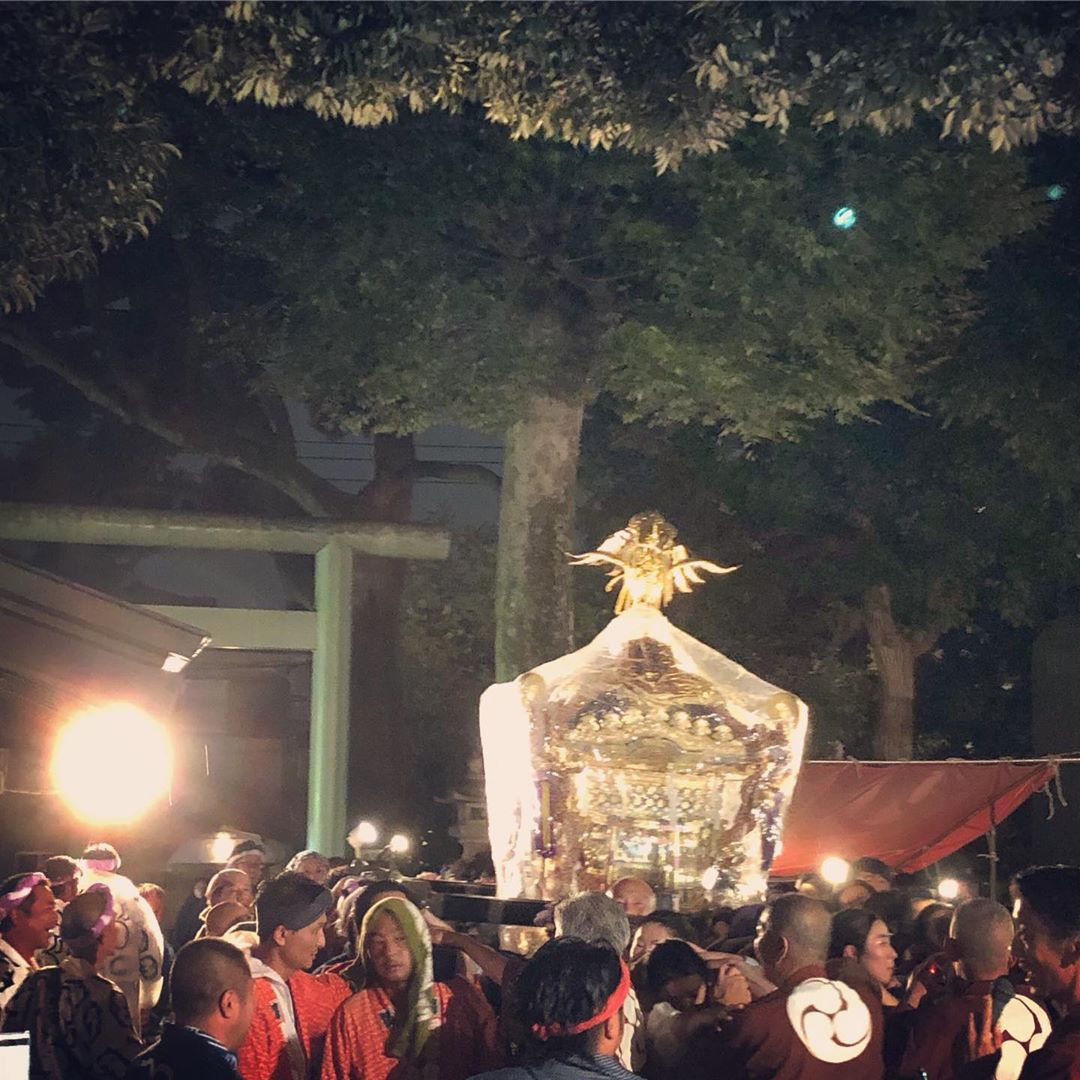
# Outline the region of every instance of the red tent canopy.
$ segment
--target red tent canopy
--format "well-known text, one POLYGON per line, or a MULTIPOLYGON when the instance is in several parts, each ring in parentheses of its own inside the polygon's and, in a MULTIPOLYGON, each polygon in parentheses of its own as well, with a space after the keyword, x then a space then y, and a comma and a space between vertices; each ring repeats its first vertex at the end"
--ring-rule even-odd
POLYGON ((885 763, 853 762, 806 762, 802 766, 783 834, 782 850, 772 866, 773 875, 792 876, 819 868, 823 859, 834 854, 851 861, 861 856, 876 856, 898 871, 914 872, 944 857, 981 836, 1052 779, 1058 766, 1050 761, 1020 762, 974 762, 958 760, 885 763))

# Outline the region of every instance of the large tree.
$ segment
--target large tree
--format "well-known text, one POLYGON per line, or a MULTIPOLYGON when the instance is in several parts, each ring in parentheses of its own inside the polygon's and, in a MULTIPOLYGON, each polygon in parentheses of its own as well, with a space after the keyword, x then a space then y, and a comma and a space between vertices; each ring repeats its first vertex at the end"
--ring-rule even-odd
MULTIPOLYGON (((295 115, 255 117, 249 107, 224 118, 198 109, 183 122, 190 162, 176 174, 169 232, 190 310, 178 340, 216 374, 200 388, 204 401, 158 392, 149 416, 146 396, 114 395, 135 420, 272 482, 310 513, 363 512, 377 488, 356 505, 298 464, 285 418, 256 414, 256 428, 220 423, 222 379, 255 404, 273 400, 272 388, 303 394, 324 424, 402 436, 447 419, 507 433, 497 578, 497 671, 503 679, 573 646, 565 552, 573 546, 573 497, 583 410, 604 389, 627 418, 718 423, 746 438, 789 437, 820 416, 853 417, 876 399, 902 400, 912 386, 915 355, 963 313, 953 294, 993 244, 1030 224, 1035 214, 1019 162, 979 151, 930 148, 921 136, 831 138, 801 130, 743 136, 728 154, 689 163, 678 175, 660 176, 631 154, 590 154, 550 144, 514 144, 470 118, 412 120, 381 132, 356 133, 295 115), (205 277, 217 251, 237 279, 215 303, 205 277), (853 202, 860 223, 847 233, 831 225, 832 211, 844 199, 853 202), (209 212, 200 200, 209 186, 220 201, 209 212)), ((68 363, 68 372, 100 394, 101 382, 68 363)), ((417 470, 408 454, 394 469, 405 479, 417 470)))
MULTIPOLYGON (((176 173, 166 244, 187 312, 138 299, 137 308, 171 324, 165 336, 144 325, 117 338, 124 320, 99 297, 96 316, 114 344, 93 360, 75 338, 58 348, 49 318, 34 320, 36 340, 13 322, 5 340, 137 423, 261 478, 310 513, 408 513, 408 489, 385 481, 416 475, 408 444, 393 438, 445 419, 465 420, 508 434, 497 584, 497 672, 503 679, 573 646, 565 553, 573 546, 573 497, 583 410, 603 389, 624 417, 717 423, 748 439, 793 436, 817 417, 854 417, 878 399, 903 400, 912 385, 918 360, 947 324, 968 318, 961 287, 992 245, 1031 224, 1037 214, 1019 162, 975 150, 939 150, 917 132, 885 141, 876 136, 827 137, 804 129, 742 136, 730 151, 661 177, 632 154, 589 154, 549 144, 514 144, 470 118, 415 120, 366 134, 286 113, 256 118, 251 107, 227 115, 178 109, 189 161, 176 173), (303 393, 327 426, 382 431, 396 459, 379 484, 354 502, 299 464, 278 391, 303 393), (148 373, 143 341, 175 340, 186 363, 148 373), (847 233, 831 225, 832 210, 843 200, 853 204, 859 223, 847 233), (209 187, 218 199, 210 209, 201 200, 209 187), (195 367, 213 375, 191 384, 195 367)), ((129 270, 135 288, 152 288, 136 257, 129 270)), ((383 572, 376 580, 399 596, 401 584, 383 572)))
MULTIPOLYGON (((747 439, 793 437, 818 417, 852 418, 877 399, 900 401, 911 391, 921 350, 968 315, 962 288, 992 246, 1036 220, 1036 198, 1026 191, 1022 163, 977 150, 941 150, 919 135, 830 138, 804 130, 746 135, 727 154, 688 163, 677 175, 659 175, 630 154, 591 154, 548 144, 510 143, 493 130, 464 118, 412 120, 381 132, 352 134, 311 121, 290 120, 298 157, 275 157, 274 182, 259 193, 249 222, 282 287, 282 319, 272 364, 275 379, 302 394, 329 425, 407 433, 450 418, 507 433, 497 578, 497 672, 504 679, 573 646, 565 552, 572 547, 574 488, 583 411, 603 390, 627 419, 717 423, 747 439), (856 208, 859 224, 847 233, 831 224, 834 209, 846 200, 856 208), (310 166, 332 159, 332 173, 310 166)), ((230 242, 248 243, 238 227, 230 242)))
POLYGON ((460 109, 473 104, 518 139, 536 134, 592 148, 624 147, 655 158, 660 167, 726 147, 749 124, 785 129, 798 117, 817 127, 863 127, 882 133, 907 129, 926 116, 947 139, 985 138, 995 150, 1034 141, 1042 132, 1074 129, 1076 13, 1060 4, 861 3, 849 5, 694 3, 242 3, 225 4, 84 3, 79 5, 8 3, 0 51, 2 242, 0 305, 6 310, 32 305, 49 282, 90 273, 100 250, 144 231, 159 212, 162 180, 174 151, 164 134, 154 88, 164 74, 198 94, 275 106, 296 104, 355 126, 378 126, 396 118, 401 110, 460 109))
MULTIPOLYGON (((886 143, 874 135, 838 139, 830 126, 903 130, 920 110, 959 109, 958 138, 984 129, 996 149, 1070 117, 1053 84, 1070 27, 1043 26, 1035 15, 952 26, 962 37, 930 51, 928 32, 944 32, 942 9, 893 8, 876 29, 889 46, 852 49, 845 24, 816 16, 814 7, 763 9, 748 23, 743 8, 674 9, 703 26, 704 40, 651 6, 331 6, 256 8, 236 4, 225 21, 200 18, 168 72, 194 91, 286 104, 294 92, 311 110, 367 127, 394 117, 392 100, 411 100, 386 73, 435 54, 442 59, 431 87, 410 103, 461 108, 505 85, 510 103, 489 119, 526 118, 519 135, 535 130, 572 142, 659 151, 661 167, 687 151, 731 149, 659 179, 634 156, 583 153, 537 143, 510 144, 466 115, 460 122, 379 133, 379 141, 337 143, 336 171, 307 177, 305 195, 325 211, 305 249, 292 242, 314 223, 302 208, 294 229, 280 228, 285 322, 266 336, 282 344, 270 367, 279 384, 304 389, 330 422, 404 433, 447 413, 508 431, 508 450, 499 569, 499 673, 505 677, 570 645, 569 610, 561 552, 569 546, 576 450, 583 409, 602 387, 611 390, 625 416, 720 421, 747 437, 789 435, 814 416, 853 415, 878 398, 902 399, 910 387, 913 355, 953 312, 953 289, 994 243, 1031 220, 1016 163, 993 166, 982 152, 930 150, 923 129, 886 143), (950 64, 966 98, 900 107, 950 64), (831 230, 827 221, 840 200, 855 203, 861 222, 849 235, 831 230), (367 215, 344 260, 326 227, 367 215), (520 49, 515 60, 473 48, 492 39, 492 19, 504 19, 504 43, 520 49), (568 114, 592 103, 615 127, 576 126, 568 114), (297 301, 303 278, 330 272, 337 286, 297 301), (1013 106, 1015 75, 993 68, 1006 55, 1032 75, 1013 106), (708 40, 690 85, 674 57, 708 40), (538 74, 538 92, 552 117, 539 123, 523 87, 538 74), (900 45, 920 53, 914 82, 901 80, 900 45), (974 100, 995 101, 992 124, 971 116, 974 100), (352 326, 356 349, 320 349, 352 326), (845 97, 853 63, 872 72, 845 97), (638 65, 649 40, 646 77, 638 65)), ((250 333, 225 319, 222 334, 250 347, 250 333)), ((328 137, 310 130, 299 144, 323 147, 328 137)))

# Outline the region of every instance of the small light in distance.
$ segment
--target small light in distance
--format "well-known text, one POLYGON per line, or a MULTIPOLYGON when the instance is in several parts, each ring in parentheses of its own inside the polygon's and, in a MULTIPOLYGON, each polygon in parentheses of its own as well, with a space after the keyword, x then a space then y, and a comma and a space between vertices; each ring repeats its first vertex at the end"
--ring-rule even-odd
POLYGON ((945 878, 940 881, 937 888, 938 894, 941 900, 950 901, 957 899, 960 891, 960 884, 956 879, 950 878, 945 878))
POLYGON ((137 819, 169 790, 173 754, 164 728, 143 711, 130 704, 119 703, 87 710, 74 716, 58 737, 52 760, 52 776, 57 790, 73 811, 87 822, 119 824, 137 819))
POLYGON ((403 834, 398 833, 391 836, 388 845, 389 850, 395 854, 403 854, 407 852, 411 846, 409 838, 403 834))
POLYGON ((1046 196, 1049 201, 1059 201, 1063 199, 1067 190, 1063 184, 1055 183, 1049 186, 1046 191, 1046 196))
POLYGON ((831 856, 823 860, 820 869, 821 875, 827 883, 835 887, 847 882, 850 875, 850 864, 842 858, 835 856, 831 856))
POLYGON ((707 892, 711 892, 715 887, 719 877, 719 868, 715 866, 710 866, 703 872, 701 882, 703 887, 707 892))
POLYGON ((374 824, 368 821, 360 821, 355 828, 349 838, 350 842, 353 846, 371 846, 378 842, 378 831, 374 824))
POLYGON ((237 842, 236 838, 225 832, 219 832, 211 839, 209 854, 212 863, 224 863, 228 861, 237 842))
POLYGON ((855 226, 857 222, 857 215, 855 210, 851 207, 846 205, 837 208, 832 217, 832 222, 834 226, 842 230, 849 230, 855 226))

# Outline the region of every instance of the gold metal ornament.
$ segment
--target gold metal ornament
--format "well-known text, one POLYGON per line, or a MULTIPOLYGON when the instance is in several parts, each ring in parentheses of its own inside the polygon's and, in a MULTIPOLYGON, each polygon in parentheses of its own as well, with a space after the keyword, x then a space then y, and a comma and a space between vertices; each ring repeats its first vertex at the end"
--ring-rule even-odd
POLYGON ((625 528, 611 535, 594 551, 570 557, 571 565, 607 566, 609 580, 605 592, 621 585, 615 608, 616 615, 639 603, 663 609, 670 603, 676 591, 689 594, 695 585, 704 583, 701 572, 723 575, 737 570, 738 566, 724 567, 705 560, 691 559, 686 548, 676 542, 677 529, 659 514, 654 511, 634 515, 625 528))

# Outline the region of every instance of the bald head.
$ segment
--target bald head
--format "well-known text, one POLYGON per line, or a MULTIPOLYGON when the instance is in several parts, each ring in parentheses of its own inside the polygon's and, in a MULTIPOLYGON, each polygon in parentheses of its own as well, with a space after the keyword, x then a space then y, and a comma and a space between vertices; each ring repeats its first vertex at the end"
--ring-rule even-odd
POLYGON ((177 953, 172 970, 170 983, 173 1008, 177 1023, 198 1027, 221 1009, 223 996, 231 993, 242 999, 246 999, 251 990, 251 976, 247 961, 243 953, 230 943, 214 938, 204 938, 187 943, 177 953))
POLYGON ((778 982, 800 968, 811 965, 824 965, 828 953, 831 931, 831 918, 825 903, 802 894, 794 893, 781 896, 766 907, 761 916, 756 946, 759 958, 768 977, 774 982, 778 982))
POLYGON ((1015 934, 1013 920, 1006 908, 994 901, 983 898, 975 898, 960 905, 952 916, 950 934, 957 956, 968 978, 979 981, 995 979, 1008 972, 1011 960, 1011 948, 1015 934))
POLYGON ((656 896, 650 885, 644 880, 634 877, 626 877, 613 884, 610 893, 611 897, 624 911, 629 918, 647 916, 655 911, 657 904, 656 896))

